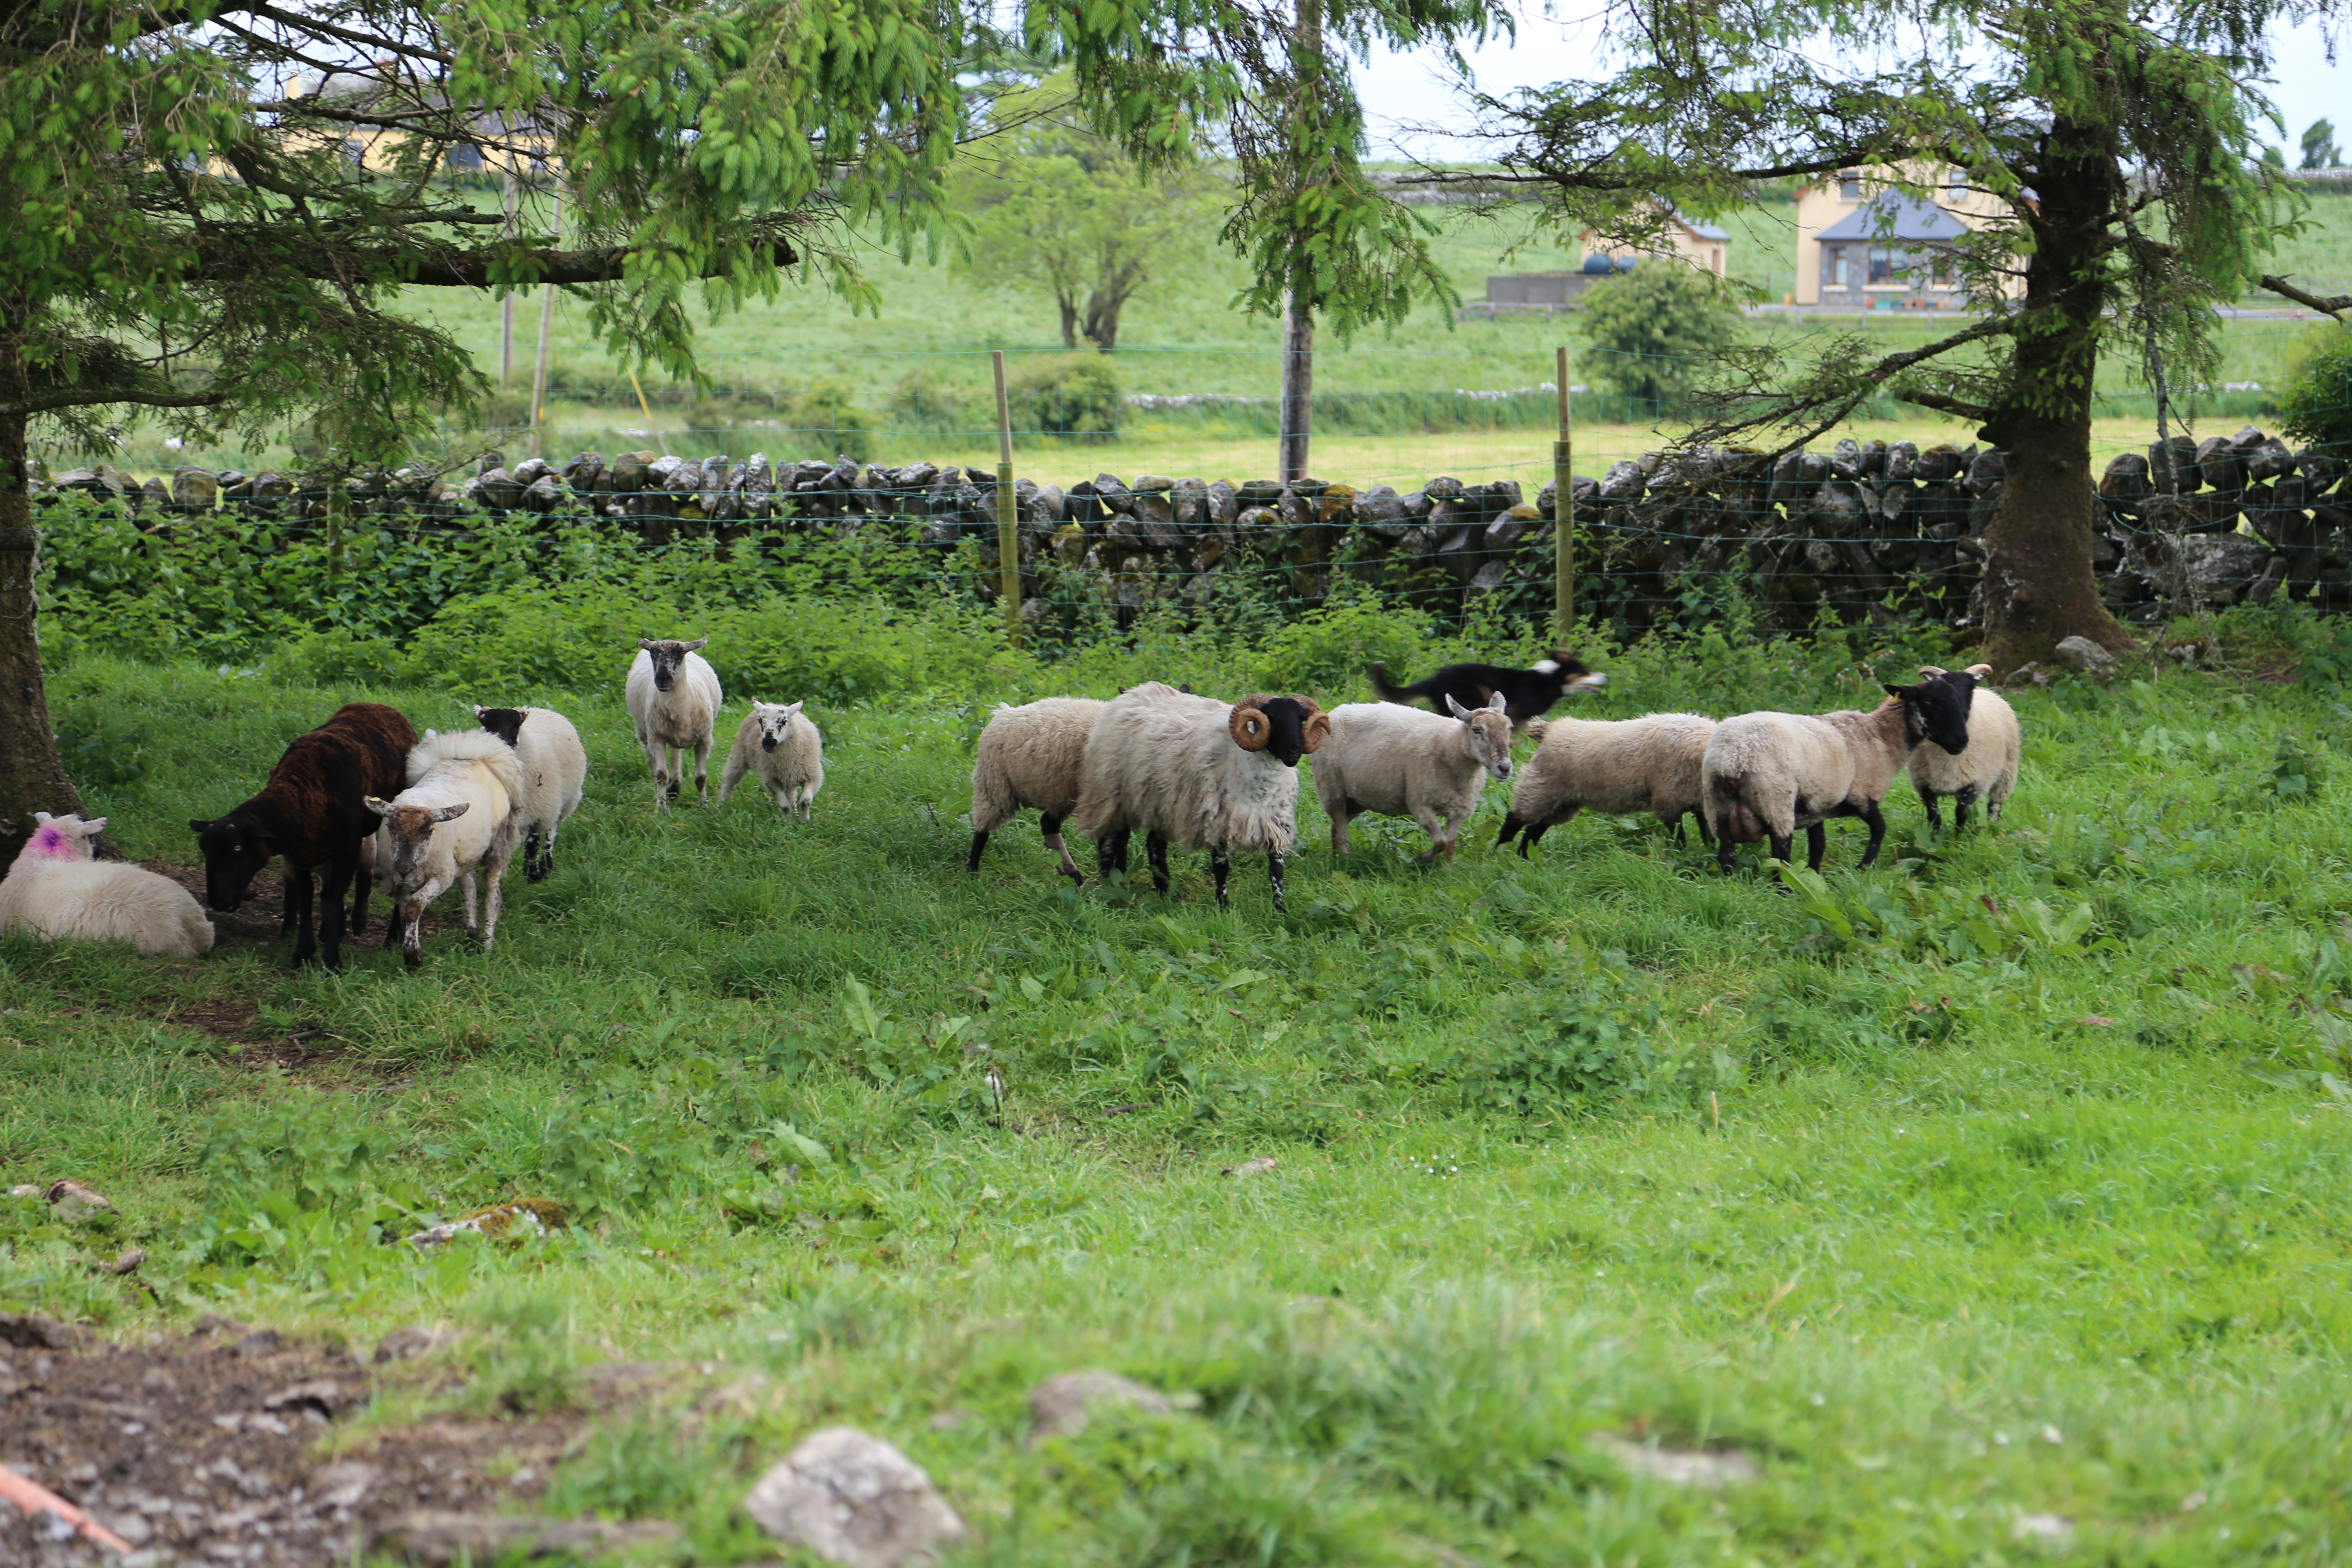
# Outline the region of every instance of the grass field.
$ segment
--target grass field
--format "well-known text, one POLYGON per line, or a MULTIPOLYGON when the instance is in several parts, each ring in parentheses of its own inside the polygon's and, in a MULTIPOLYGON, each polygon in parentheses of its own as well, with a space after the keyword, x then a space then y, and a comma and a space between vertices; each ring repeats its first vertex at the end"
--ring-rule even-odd
MULTIPOLYGON (((1197 859, 1181 859, 1175 894, 1056 887, 1033 825, 1003 833, 979 878, 963 875, 970 740, 992 699, 1162 678, 1217 692, 1307 687, 1350 699, 1366 624, 1297 627, 1266 647, 1097 649, 1074 667, 824 712, 829 779, 807 826, 750 800, 656 818, 617 696, 622 656, 579 689, 356 691, 86 658, 54 679, 60 724, 116 738, 84 785, 131 856, 184 862, 187 819, 240 799, 291 735, 356 696, 396 701, 422 725, 464 724, 467 701, 552 700, 579 721, 594 765, 551 880, 513 884, 494 955, 437 929, 415 974, 370 942, 341 975, 289 973, 278 951, 243 939, 195 964, 0 940, 0 1186, 75 1176, 114 1198, 112 1234, 86 1239, 20 1200, 0 1209, 0 1306, 87 1319, 126 1339, 205 1310, 366 1343, 398 1323, 446 1320, 464 1336, 438 1393, 410 1391, 366 1421, 570 1404, 596 1360, 708 1357, 773 1380, 727 1416, 649 1415, 577 1447, 550 1482, 549 1507, 678 1520, 677 1562, 771 1560, 732 1506, 745 1480, 813 1426, 848 1421, 904 1446, 974 1523, 961 1562, 1008 1563, 2331 1563, 2348 1539, 2351 1167, 2340 1079, 2352 842, 2340 811, 2343 710, 2326 690, 2250 678, 2292 658, 2275 622, 2231 624, 2232 674, 2163 672, 2014 694, 2027 733, 2022 788, 1996 830, 1936 839, 1899 784, 1885 864, 1857 874, 1858 828, 1833 826, 1826 883, 1786 891, 1751 868, 1726 880, 1645 821, 1585 818, 1550 834, 1531 863, 1491 852, 1496 798, 1458 864, 1422 873, 1411 824, 1362 819, 1350 859, 1334 866, 1308 791, 1286 919, 1249 863, 1220 913, 1197 859), (1026 1448, 1022 1394, 1045 1374, 1102 1365, 1182 1396, 1178 1412, 1026 1448), (576 1223, 547 1240, 419 1258, 376 1237, 509 1195, 560 1200, 576 1223), (1594 1436, 1748 1455, 1754 1481, 1702 1493, 1625 1470, 1594 1436), (156 1302, 88 1264, 136 1241, 156 1302)), ((1601 657, 1616 679, 1586 714, 1852 704, 1943 647, 1826 638, 1761 646, 1718 635, 1601 657)), ((1455 649, 1407 641, 1415 668, 1455 649)))

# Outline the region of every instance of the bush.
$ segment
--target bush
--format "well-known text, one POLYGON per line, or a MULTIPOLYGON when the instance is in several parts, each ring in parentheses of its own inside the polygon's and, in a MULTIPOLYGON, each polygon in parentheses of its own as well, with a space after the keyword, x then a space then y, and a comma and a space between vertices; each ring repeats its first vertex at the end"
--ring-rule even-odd
POLYGON ((1705 379, 1710 358, 1736 342, 1742 324, 1738 306, 1727 287, 1690 266, 1651 258, 1626 274, 1591 289, 1577 320, 1579 332, 1599 358, 1589 373, 1604 387, 1627 396, 1650 401, 1663 414, 1705 379))
POLYGON ((2338 455, 2352 455, 2352 327, 2318 328, 2294 368, 2279 405, 2281 426, 2288 435, 2338 455))
POLYGON ((871 415, 856 403, 850 390, 836 382, 817 382, 795 399, 790 416, 790 427, 817 457, 845 456, 861 464, 871 458, 876 426, 871 415))
POLYGON ((1124 403, 1115 367, 1109 357, 1097 353, 1036 358, 1023 365, 1007 384, 1015 426, 1037 432, 1081 441, 1106 441, 1118 437, 1124 403))

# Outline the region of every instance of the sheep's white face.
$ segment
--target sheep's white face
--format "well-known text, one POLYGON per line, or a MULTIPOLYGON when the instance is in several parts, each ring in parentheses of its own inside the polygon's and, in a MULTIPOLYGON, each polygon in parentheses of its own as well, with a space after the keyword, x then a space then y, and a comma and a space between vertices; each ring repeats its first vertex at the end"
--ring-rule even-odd
POLYGON ((383 818, 390 850, 388 863, 380 862, 379 874, 388 874, 396 892, 404 895, 424 884, 435 830, 439 825, 467 813, 470 804, 463 802, 437 808, 398 805, 370 797, 366 801, 369 809, 383 818))
POLYGON ((708 637, 688 641, 640 639, 639 647, 650 657, 654 684, 657 691, 667 693, 674 689, 688 655, 707 646, 708 637))
POLYGON ((1507 780, 1514 771, 1511 753, 1512 727, 1506 712, 1507 699, 1503 693, 1496 692, 1485 707, 1467 710, 1449 695, 1447 700, 1451 711, 1463 723, 1465 742, 1471 754, 1486 769, 1492 779, 1507 780))
POLYGON ((793 721, 801 713, 804 704, 800 702, 785 705, 768 704, 754 700, 752 715, 759 726, 762 751, 772 752, 786 739, 793 721))

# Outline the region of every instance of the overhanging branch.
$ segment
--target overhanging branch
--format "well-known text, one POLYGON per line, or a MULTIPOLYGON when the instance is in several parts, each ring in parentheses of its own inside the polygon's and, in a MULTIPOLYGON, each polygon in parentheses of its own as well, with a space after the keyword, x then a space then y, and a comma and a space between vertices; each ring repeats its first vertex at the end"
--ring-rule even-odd
POLYGON ((2263 288, 2340 321, 2344 310, 2352 310, 2352 294, 2323 298, 2311 293, 2277 276, 2266 275, 2260 279, 2263 288))
POLYGON ((73 407, 100 406, 127 404, 159 408, 184 408, 215 406, 228 401, 227 393, 178 395, 156 393, 120 387, 63 389, 0 403, 0 418, 23 417, 73 407))

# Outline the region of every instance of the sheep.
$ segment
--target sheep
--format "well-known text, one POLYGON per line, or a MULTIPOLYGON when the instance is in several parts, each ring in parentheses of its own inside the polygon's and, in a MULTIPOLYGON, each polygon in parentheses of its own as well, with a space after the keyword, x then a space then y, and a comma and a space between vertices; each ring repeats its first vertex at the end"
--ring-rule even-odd
POLYGON ((1524 731, 1529 723, 1548 714, 1568 693, 1591 691, 1607 684, 1606 674, 1591 671, 1564 649, 1524 670, 1489 664, 1460 663, 1445 666, 1423 681, 1402 687, 1392 684, 1385 663, 1375 661, 1366 666, 1366 672, 1379 696, 1385 702, 1406 705, 1423 699, 1436 710, 1441 698, 1475 709, 1486 704, 1493 694, 1503 693, 1515 734, 1524 731))
POLYGON ((1317 754, 1314 773, 1315 791, 1330 821, 1334 858, 1349 853, 1350 819, 1362 813, 1411 816, 1432 839, 1418 863, 1426 865, 1442 854, 1451 860, 1461 825, 1475 812, 1487 775, 1502 781, 1513 773, 1507 693, 1496 690, 1484 707, 1469 708, 1445 694, 1452 719, 1385 702, 1343 705, 1329 711, 1330 736, 1317 754))
POLYGON ((1025 806, 1039 809, 1044 843, 1060 858, 1060 872, 1082 886, 1085 879, 1060 832, 1074 810, 1079 795, 1081 766, 1089 733, 1108 704, 1097 699, 1057 698, 995 709, 979 738, 972 774, 972 838, 967 870, 976 874, 991 835, 1025 806))
POLYGON ((421 921, 424 909, 453 883, 462 883, 465 921, 469 931, 478 931, 483 952, 491 951, 501 902, 502 879, 518 838, 518 813, 526 795, 523 765, 515 749, 488 731, 439 732, 429 731, 407 758, 408 786, 389 803, 371 795, 365 804, 381 820, 377 847, 378 873, 397 911, 384 945, 398 935, 408 967, 421 964, 421 921), (478 927, 476 868, 487 872, 487 908, 478 927))
POLYGON ((55 817, 45 812, 34 814, 37 826, 0 884, 0 931, 18 928, 49 940, 126 941, 143 955, 193 958, 212 949, 215 932, 192 894, 170 879, 134 865, 95 861, 91 839, 107 826, 107 818, 55 817))
POLYGON ((814 800, 824 783, 823 738, 815 724, 802 714, 803 702, 774 706, 753 700, 751 711, 738 729, 725 767, 719 804, 723 807, 735 786, 749 773, 756 774, 781 810, 803 821, 810 819, 814 800))
MULTIPOLYGON (((1997 821, 2017 781, 2022 740, 2018 717, 2004 699, 1980 684, 1972 690, 1967 715, 1969 747, 1964 754, 1958 757, 1931 742, 1923 744, 1911 755, 1908 776, 1933 828, 1942 829, 1939 796, 1949 795, 1955 800, 1954 832, 1965 828, 1971 805, 1982 800, 1988 820, 1997 821)), ((1980 683, 1990 678, 1991 665, 1979 663, 1959 673, 1980 683)), ((1954 679, 1950 673, 1932 665, 1921 668, 1922 679, 1954 679)))
POLYGON ((577 730, 565 717, 548 709, 519 708, 476 708, 472 710, 482 727, 517 751, 525 785, 518 816, 526 874, 530 881, 542 880, 553 870, 555 844, 561 825, 576 812, 583 796, 588 761, 577 730))
POLYGON ((685 752, 692 751, 698 799, 708 803, 707 757, 712 746, 717 715, 724 707, 723 691, 714 669, 696 653, 709 643, 707 637, 688 642, 641 639, 625 681, 625 696, 640 744, 646 751, 656 787, 656 812, 667 812, 668 797, 679 794, 685 772, 685 752), (669 773, 669 752, 677 752, 677 774, 669 773))
POLYGON ((1824 821, 1831 816, 1860 816, 1870 830, 1861 868, 1873 866, 1886 831, 1879 803, 1916 747, 1929 741, 1957 754, 1968 746, 1967 700, 1974 679, 1963 677, 1968 686, 1939 679, 1911 687, 1885 686, 1889 699, 1872 712, 1843 710, 1816 717, 1768 711, 1742 714, 1717 724, 1702 757, 1702 793, 1706 815, 1713 822, 1718 864, 1727 872, 1733 868, 1737 844, 1769 837, 1772 855, 1787 862, 1797 826, 1808 828, 1808 868, 1818 871, 1825 847, 1824 821))
POLYGON ((1618 721, 1568 720, 1535 722, 1528 727, 1538 747, 1521 773, 1496 843, 1507 845, 1517 835, 1523 859, 1550 826, 1565 824, 1584 808, 1617 815, 1649 811, 1675 829, 1677 842, 1685 842, 1682 818, 1686 812, 1697 817, 1703 844, 1714 841, 1702 805, 1701 762, 1716 721, 1696 714, 1666 713, 1618 721))
POLYGON ((286 884, 281 935, 299 925, 294 963, 307 965, 321 945, 327 968, 339 967, 344 928, 341 902, 346 886, 352 886, 351 932, 364 932, 371 882, 360 874, 378 825, 364 803, 369 795, 399 791, 406 756, 418 741, 414 725, 395 709, 374 703, 350 703, 291 742, 272 770, 264 790, 216 819, 190 819, 206 869, 205 905, 218 912, 237 910, 256 874, 275 854, 286 857, 286 884), (320 867, 326 908, 313 945, 311 869, 320 867))
POLYGON ((1298 759, 1320 746, 1330 731, 1330 720, 1311 699, 1255 695, 1230 705, 1149 681, 1122 693, 1105 707, 1087 740, 1073 826, 1097 842, 1103 872, 1125 871, 1129 835, 1143 830, 1155 886, 1163 896, 1169 892, 1168 847, 1209 850, 1219 906, 1226 906, 1229 858, 1235 849, 1267 851, 1275 909, 1284 909, 1283 858, 1295 841, 1298 759))

